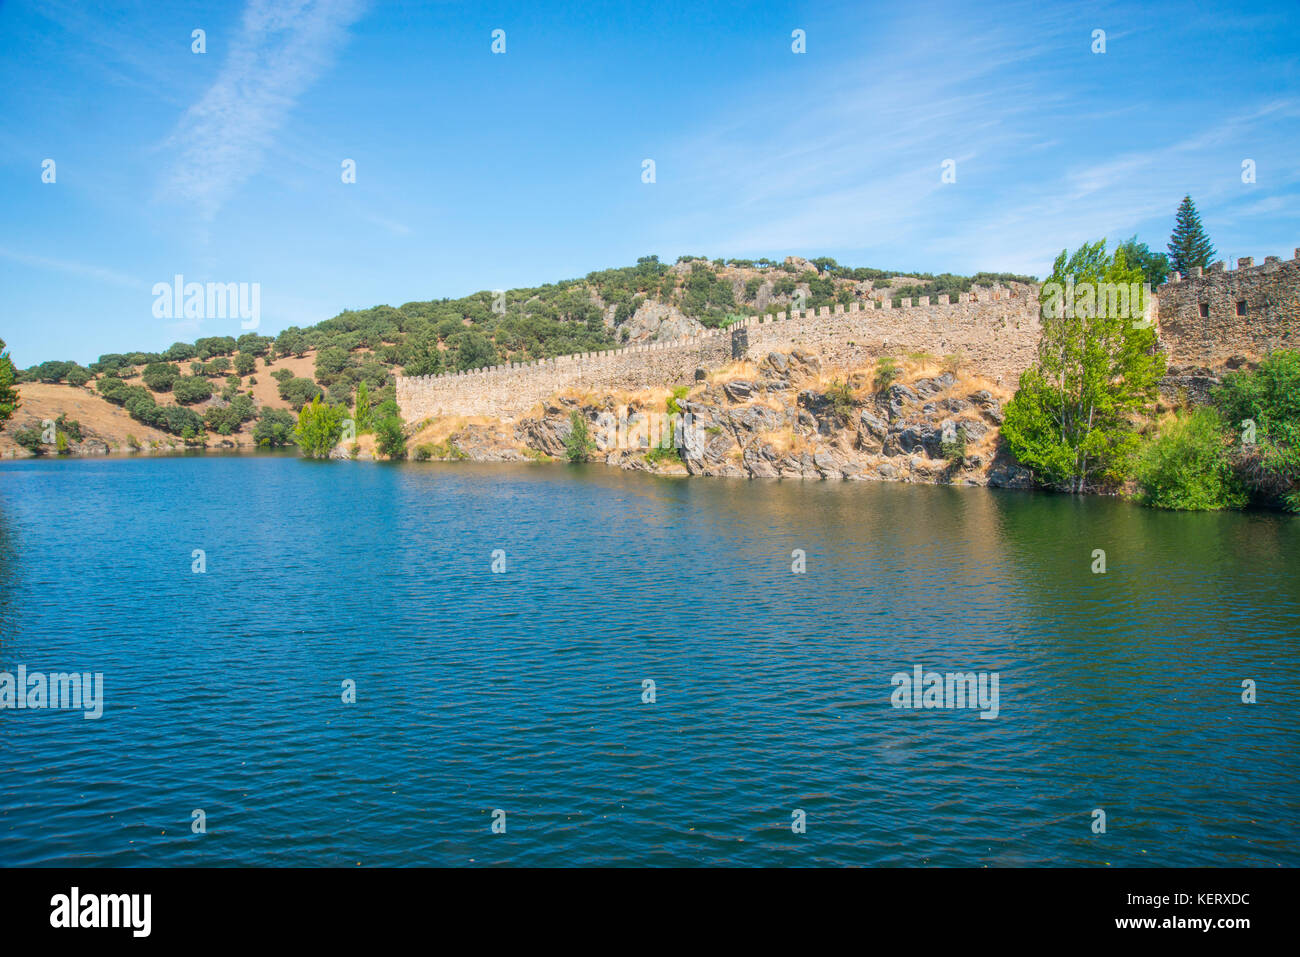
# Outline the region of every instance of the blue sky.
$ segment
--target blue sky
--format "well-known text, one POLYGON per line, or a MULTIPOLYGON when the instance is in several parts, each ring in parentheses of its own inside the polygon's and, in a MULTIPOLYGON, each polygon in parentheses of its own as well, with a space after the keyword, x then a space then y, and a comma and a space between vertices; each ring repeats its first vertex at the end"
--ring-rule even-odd
POLYGON ((316 322, 342 310, 556 281, 654 254, 740 258, 831 255, 844 264, 940 272, 1011 271, 1044 275, 1062 247, 1134 234, 1163 250, 1182 194, 1191 193, 1221 257, 1289 255, 1300 242, 1300 24, 1296 3, 929 3, 434 3, 333 0, 111 4, 0 0, 0 333, 20 367, 56 357, 88 362, 105 352, 158 349, 201 335, 240 334, 238 319, 155 319, 151 287, 179 273, 194 282, 259 282, 263 333, 316 322), (207 53, 190 52, 193 29, 206 30, 207 53), (506 54, 491 53, 491 31, 506 30, 506 54), (342 160, 356 160, 357 183, 341 182, 342 160), (41 182, 42 160, 56 160, 56 183, 41 182), (806 54, 792 53, 792 30, 806 31, 806 54), (956 183, 941 183, 943 160, 956 160, 956 183), (642 183, 642 160, 656 161, 656 183, 642 183), (1242 160, 1256 161, 1256 183, 1242 183, 1242 160), (1106 30, 1106 53, 1091 52, 1095 29, 1106 30))

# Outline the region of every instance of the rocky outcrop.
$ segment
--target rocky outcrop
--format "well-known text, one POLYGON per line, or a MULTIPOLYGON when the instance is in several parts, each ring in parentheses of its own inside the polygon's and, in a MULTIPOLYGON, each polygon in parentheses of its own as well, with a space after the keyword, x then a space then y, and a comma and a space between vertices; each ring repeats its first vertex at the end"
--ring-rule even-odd
POLYGON ((696 319, 688 317, 674 306, 655 301, 647 301, 642 303, 624 325, 630 344, 681 339, 698 334, 705 327, 696 319))
MULTIPOLYGON (((635 448, 603 448, 595 458, 625 468, 679 471, 700 476, 900 481, 1031 487, 1031 476, 1000 448, 997 429, 1002 420, 1001 402, 990 388, 972 388, 950 371, 876 389, 865 372, 826 382, 820 359, 809 351, 772 351, 757 362, 753 373, 699 383, 679 404, 685 423, 678 453, 648 462, 642 438, 635 448)), ((527 447, 550 456, 563 457, 574 410, 587 420, 593 436, 619 412, 632 419, 639 413, 661 412, 632 402, 621 410, 610 396, 596 403, 561 400, 546 404, 539 416, 523 420, 516 428, 516 438, 527 447)))

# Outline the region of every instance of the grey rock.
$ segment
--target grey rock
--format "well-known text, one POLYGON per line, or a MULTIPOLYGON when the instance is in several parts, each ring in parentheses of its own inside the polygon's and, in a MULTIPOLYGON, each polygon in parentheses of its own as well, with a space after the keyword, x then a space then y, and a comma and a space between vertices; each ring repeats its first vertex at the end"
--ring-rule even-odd
POLYGON ((726 394, 732 401, 739 402, 745 401, 752 397, 754 393, 754 384, 748 380, 739 379, 724 383, 723 389, 726 394))

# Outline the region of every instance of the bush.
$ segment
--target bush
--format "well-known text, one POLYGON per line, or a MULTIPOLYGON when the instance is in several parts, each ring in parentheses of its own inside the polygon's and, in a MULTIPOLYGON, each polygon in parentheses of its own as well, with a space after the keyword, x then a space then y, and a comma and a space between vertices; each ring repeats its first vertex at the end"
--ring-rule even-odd
POLYGON ((65 433, 73 440, 79 442, 83 441, 83 432, 82 427, 79 421, 68 419, 66 413, 61 413, 55 421, 57 431, 65 433))
POLYGON ((1239 507, 1245 503, 1246 495, 1233 471, 1222 420, 1214 408, 1200 407, 1189 414, 1179 416, 1164 425, 1156 436, 1143 445, 1136 462, 1135 473, 1139 487, 1138 501, 1154 507, 1185 510, 1208 510, 1239 507))
POLYGON ((826 391, 826 396, 831 403, 836 414, 841 418, 847 418, 852 414, 854 397, 852 389, 847 381, 834 380, 826 391))
POLYGON ((341 439, 343 430, 343 423, 347 410, 340 406, 323 405, 318 396, 299 411, 298 423, 293 436, 304 455, 310 458, 326 458, 341 439))
POLYGON ((573 410, 570 417, 570 432, 564 442, 567 456, 570 462, 585 462, 595 450, 595 445, 590 435, 588 424, 578 411, 573 410))
POLYGON ((13 440, 19 445, 36 455, 45 454, 46 449, 42 439, 42 429, 36 425, 14 430, 12 434, 13 440))
POLYGON ((1300 350, 1279 350, 1270 354, 1255 370, 1229 373, 1214 394, 1215 403, 1222 411, 1228 427, 1243 440, 1236 456, 1236 466, 1244 482, 1256 497, 1270 503, 1282 503, 1292 510, 1300 512, 1300 350))
POLYGON ((278 391, 281 398, 289 403, 296 410, 302 410, 308 403, 321 397, 324 393, 317 384, 310 379, 298 377, 292 377, 281 380, 278 391))
POLYGON ((406 457, 406 440, 401 421, 397 416, 390 416, 379 421, 375 428, 377 450, 388 459, 401 459, 406 457))
POLYGON ((886 389, 901 376, 901 370, 898 365, 897 360, 891 357, 882 357, 877 360, 875 369, 874 386, 878 391, 886 389))
POLYGON ((940 440, 940 453, 943 459, 951 466, 958 466, 964 463, 967 453, 965 433, 961 429, 957 429, 952 439, 940 440))
POLYGON ((184 405, 188 405, 209 399, 214 393, 211 385, 205 378, 194 376, 187 377, 181 376, 175 380, 172 389, 176 401, 184 405))
POLYGON ((258 446, 271 448, 287 446, 292 443, 296 420, 290 412, 281 409, 263 408, 253 431, 253 438, 258 446))

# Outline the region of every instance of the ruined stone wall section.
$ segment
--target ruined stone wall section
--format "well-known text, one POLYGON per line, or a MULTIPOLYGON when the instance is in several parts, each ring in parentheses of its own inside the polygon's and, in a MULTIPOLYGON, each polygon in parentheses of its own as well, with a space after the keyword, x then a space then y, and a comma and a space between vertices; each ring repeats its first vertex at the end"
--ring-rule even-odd
POLYGON ((945 295, 933 306, 925 296, 915 306, 910 299, 891 309, 888 300, 867 304, 870 308, 861 308, 855 303, 847 309, 823 307, 815 317, 810 314, 782 322, 759 316, 748 320, 749 356, 757 359, 771 350, 798 346, 818 355, 825 364, 864 368, 883 355, 904 358, 910 353, 924 352, 940 357, 958 354, 974 372, 1014 386, 1021 372, 1036 360, 1036 349, 1041 333, 1037 295, 1014 297, 1009 290, 995 288, 964 295, 961 302, 949 302, 945 295))
MULTIPOLYGON (((1021 371, 1033 362, 1041 328, 1036 293, 1014 297, 1012 290, 996 287, 967 293, 951 303, 945 294, 932 305, 927 297, 892 308, 888 299, 750 318, 742 321, 748 335, 748 354, 755 359, 780 346, 806 348, 830 363, 864 365, 885 354, 903 358, 908 352, 926 352, 936 355, 960 354, 978 373, 1013 383, 1021 371)), ((731 360, 731 327, 681 339, 435 376, 397 377, 397 402, 408 423, 444 415, 512 417, 527 413, 534 405, 565 389, 631 390, 691 383, 697 368, 715 368, 731 360)))
POLYGON ((1239 259, 1236 270, 1228 270, 1222 260, 1203 270, 1198 266, 1190 277, 1173 273, 1157 291, 1159 335, 1171 368, 1206 368, 1217 371, 1261 358, 1271 350, 1279 348, 1300 348, 1300 247, 1290 261, 1271 256, 1258 266, 1249 258, 1239 259))

